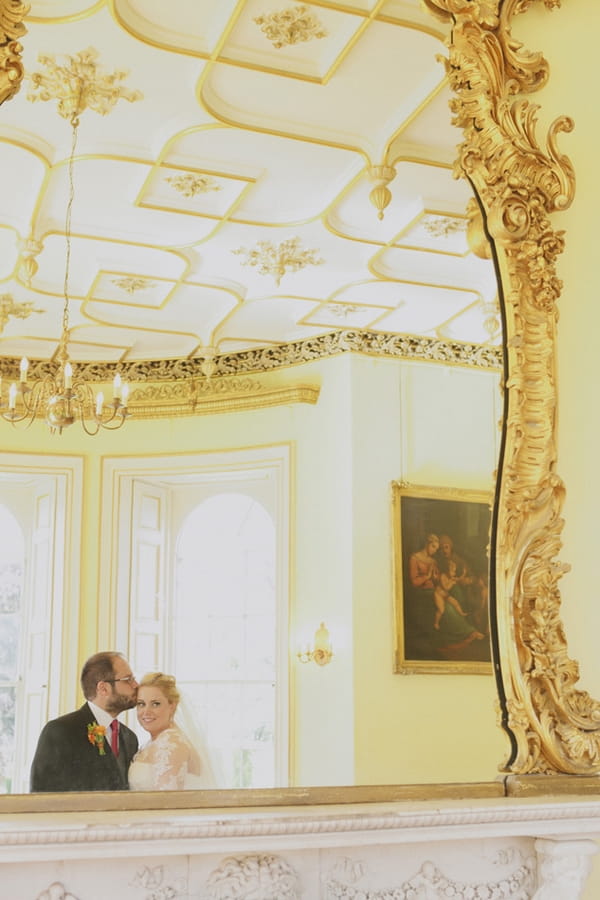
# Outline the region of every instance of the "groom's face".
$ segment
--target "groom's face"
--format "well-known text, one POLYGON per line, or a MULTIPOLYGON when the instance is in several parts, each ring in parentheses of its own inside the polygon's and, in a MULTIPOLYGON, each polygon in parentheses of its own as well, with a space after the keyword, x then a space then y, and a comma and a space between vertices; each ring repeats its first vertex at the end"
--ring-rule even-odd
POLYGON ((138 684, 127 661, 121 658, 115 658, 113 666, 113 679, 110 684, 112 691, 106 697, 104 709, 110 714, 115 716, 124 711, 135 707, 136 703, 138 684))

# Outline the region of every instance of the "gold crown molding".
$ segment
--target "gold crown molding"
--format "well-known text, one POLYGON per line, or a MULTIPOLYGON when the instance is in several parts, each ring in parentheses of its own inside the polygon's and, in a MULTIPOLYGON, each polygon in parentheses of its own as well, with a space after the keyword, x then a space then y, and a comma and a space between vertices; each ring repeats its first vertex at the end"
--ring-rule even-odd
MULTIPOLYGON (((560 548, 564 486, 556 471, 556 420, 555 343, 556 303, 562 286, 556 274, 556 258, 563 248, 563 234, 552 229, 549 215, 570 206, 576 181, 570 161, 558 151, 557 136, 573 127, 571 119, 560 117, 550 126, 544 148, 535 137, 536 106, 522 97, 545 84, 550 69, 541 54, 528 53, 510 34, 512 17, 530 6, 520 0, 497 0, 466 4, 460 0, 425 0, 429 9, 454 20, 446 71, 455 95, 451 103, 455 122, 465 132, 455 170, 470 180, 483 208, 503 287, 506 347, 505 416, 503 426, 503 455, 492 536, 495 558, 491 577, 496 609, 494 661, 499 687, 501 722, 512 743, 504 771, 521 775, 558 774, 589 775, 600 772, 600 704, 575 686, 579 677, 577 662, 570 660, 560 610, 558 582, 567 567, 555 558, 560 548)), ((549 11, 560 4, 555 0, 543 0, 549 11)))
POLYGON ((0 105, 11 98, 19 91, 24 75, 24 67, 21 59, 22 47, 18 40, 26 33, 26 28, 22 21, 29 11, 29 6, 18 0, 0 0, 0 105))
POLYGON ((184 382, 151 384, 131 392, 129 407, 136 419, 150 419, 257 410, 275 406, 301 403, 316 404, 320 393, 320 386, 298 385, 279 387, 267 386, 256 380, 234 377, 223 379, 190 379, 184 382))
MULTIPOLYGON (((324 359, 348 352, 383 358, 431 362, 499 371, 502 366, 502 351, 495 347, 385 332, 364 332, 356 330, 341 330, 308 339, 275 346, 263 347, 214 357, 214 375, 218 377, 262 373, 324 359)), ((78 374, 87 381, 103 383, 111 382, 117 369, 130 384, 153 382, 174 382, 203 377, 204 357, 194 359, 186 358, 112 363, 74 362, 78 374)), ((31 360, 29 368, 30 378, 42 378, 54 369, 52 362, 31 360)), ((19 358, 3 358, 1 375, 9 380, 19 378, 19 358)))

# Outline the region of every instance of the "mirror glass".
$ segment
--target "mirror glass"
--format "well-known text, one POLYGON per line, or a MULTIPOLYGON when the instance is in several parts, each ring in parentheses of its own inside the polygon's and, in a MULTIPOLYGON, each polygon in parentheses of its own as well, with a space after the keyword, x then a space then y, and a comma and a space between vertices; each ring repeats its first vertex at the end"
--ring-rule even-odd
MULTIPOLYGON (((357 2, 269 10, 254 2, 178 2, 176 18, 163 4, 116 0, 110 10, 74 3, 68 16, 32 15, 23 44, 27 77, 18 95, 1 109, 0 169, 5 202, 1 213, 3 413, 24 415, 19 389, 60 368, 62 333, 76 378, 92 382, 95 409, 107 420, 115 370, 128 385, 132 416, 119 431, 89 436, 77 423, 54 435, 39 418, 25 430, 3 422, 1 501, 18 540, 4 570, 25 573, 18 591, 7 576, 3 614, 4 771, 17 745, 29 759, 42 722, 81 703, 76 678, 82 661, 99 647, 125 649, 137 676, 152 667, 169 668, 195 692, 198 716, 215 731, 234 693, 245 710, 271 703, 271 712, 246 729, 246 745, 221 749, 227 787, 253 787, 492 780, 505 749, 495 718, 492 674, 450 674, 443 666, 420 675, 394 672, 398 614, 393 568, 392 482, 441 491, 476 491, 492 497, 499 440, 501 333, 494 269, 479 235, 468 185, 451 174, 460 134, 450 125, 449 92, 438 60, 447 32, 413 0, 398 5, 357 2), (225 620, 239 611, 234 545, 241 533, 248 539, 239 552, 254 562, 249 587, 254 632, 225 620), (322 621, 327 627, 334 656, 322 667, 306 657, 322 621), (65 71, 84 72, 99 89, 70 95, 65 71), (194 583, 204 614, 217 619, 210 643, 194 618, 194 583), (266 648, 232 686, 231 669, 263 640, 266 648), (439 733, 457 734, 456 749, 440 751, 439 733), (202 678, 227 684, 227 689, 198 687, 202 678), (211 546, 221 528, 220 560, 211 546)), ((27 766, 5 777, 5 791, 27 790, 27 766)))

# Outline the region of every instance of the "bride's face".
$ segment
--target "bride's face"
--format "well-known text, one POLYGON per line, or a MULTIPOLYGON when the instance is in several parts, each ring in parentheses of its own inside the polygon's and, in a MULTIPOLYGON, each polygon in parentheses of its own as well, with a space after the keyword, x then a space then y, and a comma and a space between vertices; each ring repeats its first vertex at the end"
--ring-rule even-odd
POLYGON ((161 690, 154 686, 142 686, 138 688, 137 701, 137 712, 138 720, 144 729, 154 738, 171 725, 175 709, 175 704, 169 702, 161 690))

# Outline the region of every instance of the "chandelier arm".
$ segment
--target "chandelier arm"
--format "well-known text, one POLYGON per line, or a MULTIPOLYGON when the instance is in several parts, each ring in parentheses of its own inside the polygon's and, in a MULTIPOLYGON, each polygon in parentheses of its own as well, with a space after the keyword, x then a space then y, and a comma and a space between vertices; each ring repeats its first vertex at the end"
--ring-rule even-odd
MULTIPOLYGON (((57 365, 56 372, 27 384, 29 360, 24 356, 20 365, 20 380, 10 385, 7 401, 3 399, 0 378, 0 417, 14 426, 23 423, 28 428, 36 418, 43 419, 52 433, 60 433, 78 419, 87 435, 96 435, 100 429, 118 430, 130 415, 127 405, 129 386, 123 383, 119 372, 114 376, 112 401, 104 405, 104 395, 100 391, 95 397, 90 385, 82 380, 73 383, 73 370, 68 351, 70 335, 69 311, 70 299, 70 269, 72 250, 72 214, 75 196, 75 164, 80 116, 88 107, 104 115, 121 98, 132 101, 141 99, 141 93, 127 91, 119 84, 125 73, 118 73, 101 77, 97 71, 96 52, 90 49, 67 59, 65 66, 58 65, 52 56, 45 57, 44 63, 50 71, 48 75, 33 73, 31 77, 35 88, 40 88, 40 93, 30 95, 29 100, 58 98, 58 112, 71 124, 71 147, 67 166, 68 194, 65 216, 65 265, 63 287, 64 299, 61 334, 54 359, 57 365)), ((0 299, 0 331, 9 314, 17 314, 13 306, 7 306, 7 298, 4 294, 0 299)))

